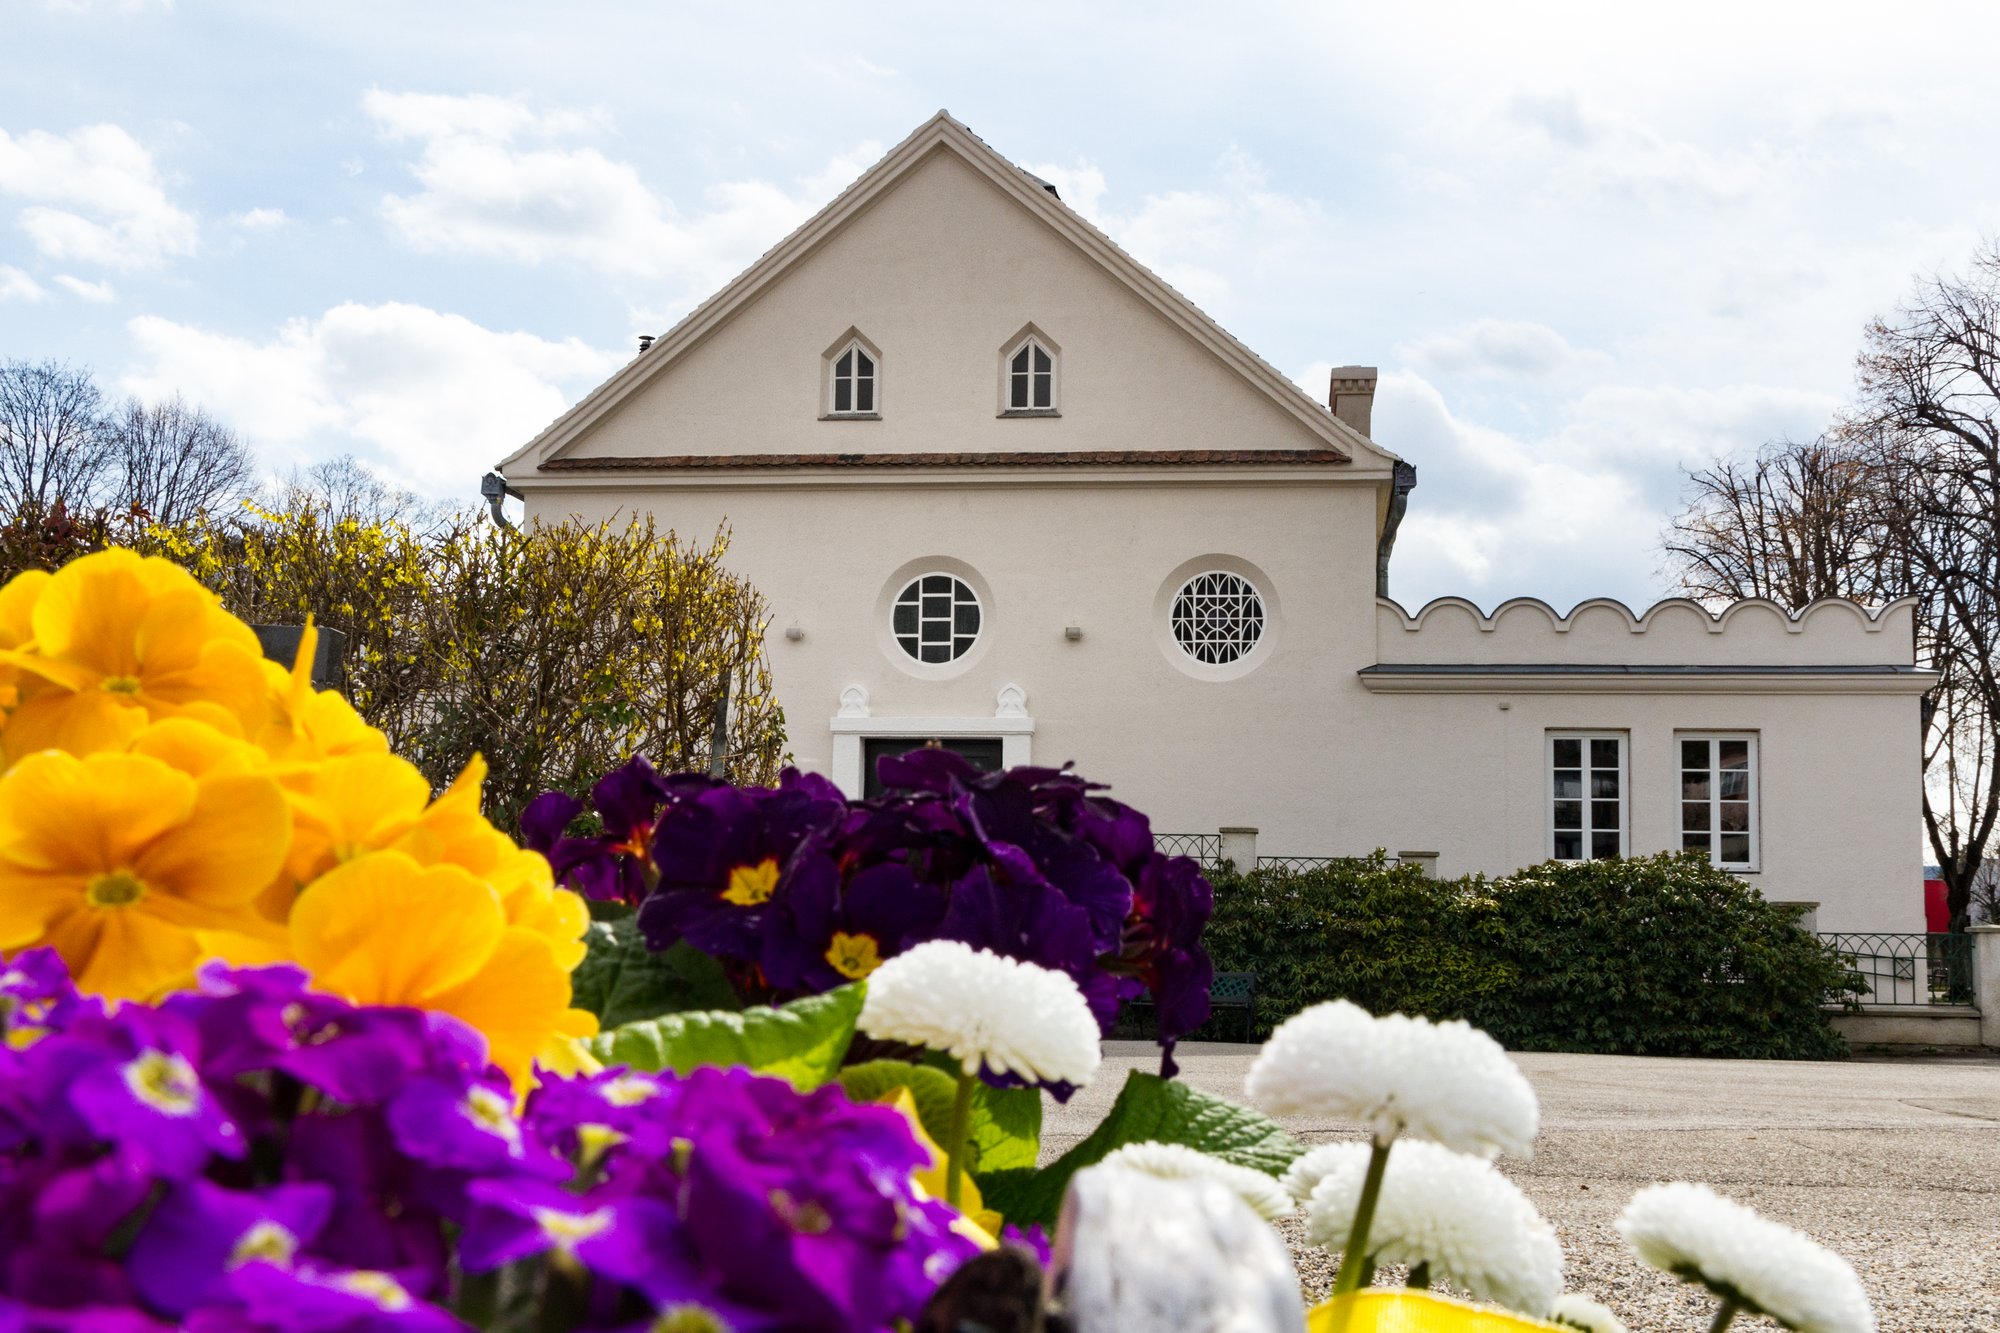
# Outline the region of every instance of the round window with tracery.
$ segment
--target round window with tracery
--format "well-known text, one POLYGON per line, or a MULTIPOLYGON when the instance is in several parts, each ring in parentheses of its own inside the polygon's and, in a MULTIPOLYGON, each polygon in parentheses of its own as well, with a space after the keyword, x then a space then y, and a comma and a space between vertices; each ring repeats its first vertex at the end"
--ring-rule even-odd
POLYGON ((925 663, 946 663, 958 659, 974 645, 981 627, 981 608, 976 596, 965 582, 947 573, 930 573, 910 582, 899 595, 892 609, 892 629, 899 644, 912 658, 925 663))
POLYGON ((1171 613, 1172 631, 1180 648, 1197 661, 1211 666, 1235 662, 1253 650, 1263 634, 1265 619, 1264 602, 1253 585, 1238 575, 1223 571, 1210 571, 1193 576, 1177 593, 1171 613))

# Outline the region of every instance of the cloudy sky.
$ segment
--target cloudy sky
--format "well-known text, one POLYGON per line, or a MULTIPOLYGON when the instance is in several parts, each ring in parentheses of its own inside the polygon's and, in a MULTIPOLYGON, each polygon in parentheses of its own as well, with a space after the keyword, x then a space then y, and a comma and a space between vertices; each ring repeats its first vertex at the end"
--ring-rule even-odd
POLYGON ((1864 321, 1897 305, 1918 275, 1956 267, 2000 227, 1999 6, 1881 5, 1177 4, 844 5, 172 0, 0 0, 0 357, 87 363, 115 391, 186 394, 239 426, 273 470, 344 452, 427 494, 472 497, 478 475, 773 242, 941 105, 1029 169, 1318 397, 1332 363, 1380 365, 1375 434, 1421 471, 1397 557, 1396 593, 1411 605, 1436 595, 1653 598, 1665 591, 1657 533, 1679 498, 1681 467, 1820 427, 1845 393, 1864 321))

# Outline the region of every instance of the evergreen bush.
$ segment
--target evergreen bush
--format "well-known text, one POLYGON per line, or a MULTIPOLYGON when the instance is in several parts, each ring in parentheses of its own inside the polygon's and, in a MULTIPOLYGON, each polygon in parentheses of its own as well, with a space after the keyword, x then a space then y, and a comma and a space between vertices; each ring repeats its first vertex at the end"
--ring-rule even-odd
POLYGON ((1205 938, 1218 970, 1256 972, 1258 1034, 1310 1004, 1345 997, 1376 1013, 1397 1010, 1440 1018, 1467 1018, 1514 1049, 1755 1058, 1840 1058, 1847 1050, 1820 1007, 1852 996, 1855 978, 1829 947, 1796 926, 1799 909, 1768 903, 1742 881, 1695 854, 1539 865, 1502 879, 1428 880, 1416 867, 1392 864, 1379 853, 1306 871, 1216 872, 1216 913, 1205 938))

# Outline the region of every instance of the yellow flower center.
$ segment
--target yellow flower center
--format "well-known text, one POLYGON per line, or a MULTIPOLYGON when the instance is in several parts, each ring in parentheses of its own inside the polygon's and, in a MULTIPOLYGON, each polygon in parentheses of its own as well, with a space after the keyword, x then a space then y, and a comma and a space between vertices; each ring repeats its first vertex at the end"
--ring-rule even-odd
POLYGON ((871 935, 836 932, 824 957, 836 971, 852 980, 860 980, 876 970, 883 962, 876 940, 871 935))
POLYGON ((779 876, 778 864, 774 858, 767 858, 754 866, 738 866, 731 871, 728 887, 722 895, 727 902, 742 906, 756 906, 768 901, 774 893, 779 876))
POLYGON ((177 1117, 187 1117, 195 1114, 200 1104, 201 1092, 199 1080, 192 1066, 181 1056, 156 1050, 149 1050, 122 1067, 123 1080, 136 1098, 164 1114, 177 1117))
POLYGON ((784 1190, 773 1190, 768 1197, 774 1211, 794 1233, 804 1235, 819 1235, 831 1229, 832 1219, 824 1207, 816 1201, 808 1200, 801 1203, 784 1190))
POLYGON ((144 883, 129 871, 120 870, 94 877, 86 885, 86 899, 91 906, 101 908, 123 908, 136 902, 147 892, 144 883))
POLYGON ((376 1271, 358 1270, 334 1276, 329 1283, 334 1289, 365 1298, 382 1310, 389 1312, 398 1312, 408 1309, 412 1303, 412 1299, 406 1290, 389 1274, 376 1271))
POLYGON ((538 1226, 551 1242, 567 1251, 576 1245, 600 1235, 611 1227, 614 1218, 609 1208, 601 1208, 586 1214, 578 1214, 551 1208, 537 1207, 531 1209, 531 1215, 538 1226))
POLYGON ((143 686, 138 677, 128 675, 106 676, 100 683, 103 690, 111 693, 130 696, 138 694, 143 686))
POLYGON ((658 1089, 650 1080, 634 1077, 621 1077, 606 1083, 601 1090, 604 1100, 613 1107, 628 1108, 642 1104, 657 1095, 658 1089))
POLYGON ((676 1305, 664 1308, 650 1327, 650 1333, 727 1333, 727 1326, 710 1310, 696 1305, 676 1305))
POLYGON ((480 1129, 504 1140, 512 1150, 518 1150, 521 1142, 520 1130, 512 1115, 512 1108, 505 1097, 489 1088, 478 1086, 471 1089, 462 1105, 462 1109, 467 1118, 480 1129))
POLYGON ((278 1223, 264 1219, 254 1224, 239 1238, 228 1259, 227 1266, 233 1268, 254 1261, 262 1261, 288 1267, 296 1253, 299 1243, 296 1235, 278 1223))

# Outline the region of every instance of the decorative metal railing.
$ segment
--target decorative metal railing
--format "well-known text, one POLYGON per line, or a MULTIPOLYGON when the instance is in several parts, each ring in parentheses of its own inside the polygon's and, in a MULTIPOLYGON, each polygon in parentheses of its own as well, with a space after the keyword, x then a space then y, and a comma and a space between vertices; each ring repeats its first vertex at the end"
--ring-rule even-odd
POLYGON ((1181 833, 1154 833, 1155 848, 1163 854, 1193 857, 1205 867, 1218 866, 1221 860, 1221 839, 1219 834, 1181 833))
POLYGON ((1859 999, 1863 1004, 1914 1007, 1973 1004, 1973 936, 1960 933, 1821 933, 1820 938, 1832 946, 1860 978, 1865 988, 1859 999))
POLYGON ((1258 860, 1258 869, 1273 869, 1288 872, 1301 872, 1319 869, 1334 865, 1360 860, 1362 858, 1325 856, 1269 856, 1259 855, 1258 860))

